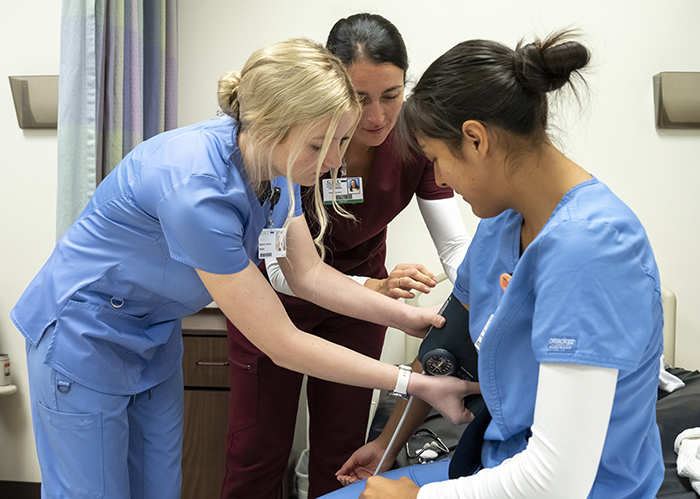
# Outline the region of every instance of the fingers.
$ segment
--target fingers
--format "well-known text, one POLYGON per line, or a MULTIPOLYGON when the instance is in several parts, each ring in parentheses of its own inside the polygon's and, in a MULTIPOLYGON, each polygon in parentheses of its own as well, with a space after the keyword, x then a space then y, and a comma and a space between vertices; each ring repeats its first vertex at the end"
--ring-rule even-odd
POLYGON ((357 481, 357 477, 355 477, 348 475, 338 475, 337 478, 340 483, 344 486, 347 486, 357 481))
POLYGON ((431 289, 438 283, 434 274, 421 264, 400 264, 396 266, 387 279, 387 287, 393 296, 399 298, 414 298, 413 290, 425 293, 429 293, 431 289))
POLYGON ((380 477, 371 477, 367 482, 366 488, 359 496, 360 499, 373 499, 377 498, 386 499, 416 499, 420 488, 408 477, 402 477, 397 480, 393 480, 380 477))
POLYGON ((336 475, 340 481, 340 476, 348 476, 348 475, 351 471, 353 467, 349 459, 336 473, 336 475))

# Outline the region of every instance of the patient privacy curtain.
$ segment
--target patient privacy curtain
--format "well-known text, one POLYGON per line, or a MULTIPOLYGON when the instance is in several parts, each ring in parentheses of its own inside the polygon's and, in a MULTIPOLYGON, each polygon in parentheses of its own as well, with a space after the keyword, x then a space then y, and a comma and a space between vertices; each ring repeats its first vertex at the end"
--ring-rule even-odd
POLYGON ((177 126, 177 0, 64 0, 62 5, 58 121, 58 162, 57 237, 61 237, 81 212, 98 184, 134 146, 152 136, 177 126))

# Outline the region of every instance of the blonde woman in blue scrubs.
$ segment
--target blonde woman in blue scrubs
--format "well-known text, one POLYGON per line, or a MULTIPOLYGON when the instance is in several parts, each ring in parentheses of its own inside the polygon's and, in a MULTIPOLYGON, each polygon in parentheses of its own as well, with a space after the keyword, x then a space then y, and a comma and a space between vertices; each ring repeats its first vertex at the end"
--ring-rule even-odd
POLYGON ((215 301, 235 326, 279 365, 336 382, 411 393, 440 405, 453 421, 463 421, 469 417, 460 400, 470 391, 463 382, 432 379, 385 364, 303 333, 292 325, 272 288, 256 268, 261 256, 272 247, 294 293, 324 307, 419 335, 431 324, 441 325, 442 319, 431 312, 410 307, 363 288, 321 262, 322 246, 313 242, 300 209, 299 185, 314 185, 320 175, 340 166, 342 155, 362 109, 343 65, 318 44, 296 38, 260 50, 251 56, 241 73, 231 73, 220 80, 219 100, 224 116, 156 136, 135 148, 100 185, 76 223, 66 233, 10 314, 14 323, 26 338, 33 420, 42 478, 42 497, 175 498, 180 496, 183 408, 181 318, 215 301), (273 243, 286 238, 286 255, 273 243))

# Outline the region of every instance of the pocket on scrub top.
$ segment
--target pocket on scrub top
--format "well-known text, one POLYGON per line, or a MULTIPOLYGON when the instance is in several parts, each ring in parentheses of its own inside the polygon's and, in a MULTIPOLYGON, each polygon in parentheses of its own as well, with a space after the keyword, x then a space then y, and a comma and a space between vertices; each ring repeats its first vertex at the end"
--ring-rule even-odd
POLYGON ((103 453, 101 413, 81 414, 63 413, 54 411, 37 402, 35 418, 41 430, 37 438, 37 449, 42 471, 42 481, 46 490, 55 494, 68 493, 72 499, 96 499, 104 497, 103 453))
POLYGON ((229 358, 231 377, 230 397, 231 397, 229 422, 230 420, 230 431, 234 433, 245 429, 255 425, 257 420, 258 404, 258 357, 250 355, 238 354, 236 358, 229 358))

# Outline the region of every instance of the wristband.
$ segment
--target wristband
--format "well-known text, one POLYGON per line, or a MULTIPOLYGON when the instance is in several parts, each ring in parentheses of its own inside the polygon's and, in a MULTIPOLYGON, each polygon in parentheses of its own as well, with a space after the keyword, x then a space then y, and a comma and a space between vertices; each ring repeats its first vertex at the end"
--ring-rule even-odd
POLYGON ((412 370, 411 366, 401 365, 397 367, 399 367, 399 375, 397 381, 395 389, 391 392, 389 392, 389 395, 406 399, 410 398, 408 397, 407 390, 409 381, 412 370))

